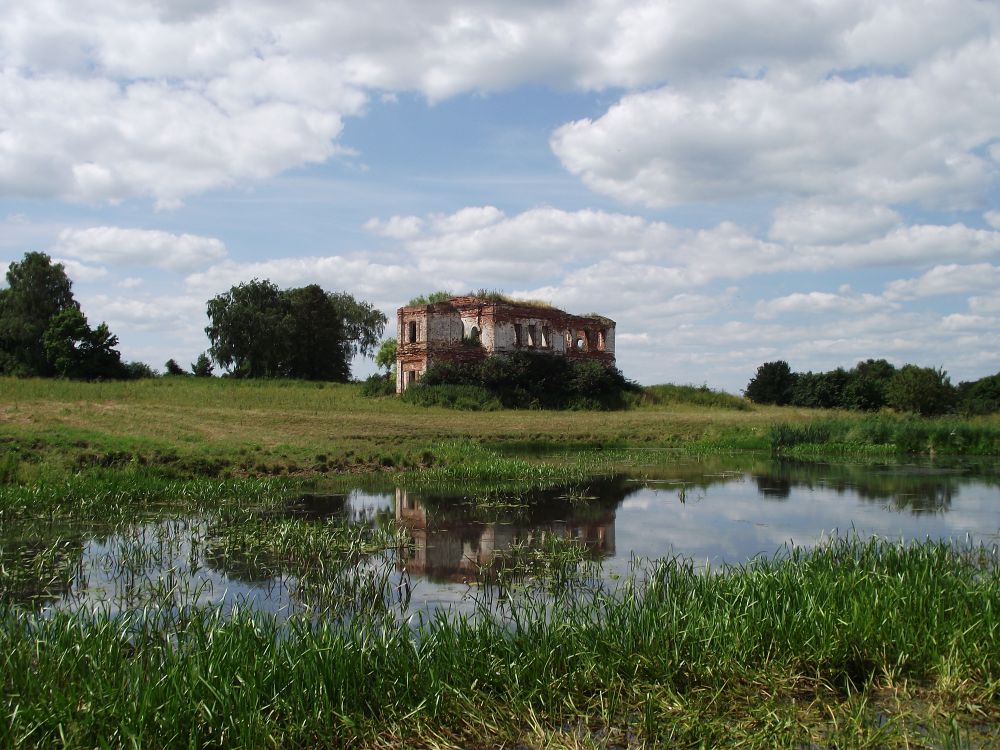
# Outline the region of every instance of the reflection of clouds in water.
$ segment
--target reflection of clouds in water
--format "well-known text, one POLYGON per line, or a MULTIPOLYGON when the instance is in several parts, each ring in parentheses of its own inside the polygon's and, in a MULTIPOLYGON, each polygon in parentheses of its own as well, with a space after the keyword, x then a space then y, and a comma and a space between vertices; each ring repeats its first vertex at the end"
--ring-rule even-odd
POLYGON ((779 481, 767 475, 699 488, 700 503, 661 502, 671 494, 661 486, 643 490, 618 508, 617 525, 619 557, 611 564, 618 567, 626 563, 630 552, 646 558, 677 554, 700 561, 741 563, 759 554, 771 556, 790 542, 811 547, 834 534, 845 535, 853 533, 916 540, 927 538, 953 538, 963 541, 968 533, 974 541, 992 542, 1000 525, 1000 505, 997 488, 970 482, 965 484, 963 494, 946 476, 921 483, 915 497, 948 497, 948 502, 930 511, 926 504, 915 508, 906 501, 905 492, 860 491, 843 483, 827 484, 822 477, 809 476, 807 481, 796 482, 794 472, 788 471, 779 481), (777 486, 788 492, 779 503, 759 491, 777 486))

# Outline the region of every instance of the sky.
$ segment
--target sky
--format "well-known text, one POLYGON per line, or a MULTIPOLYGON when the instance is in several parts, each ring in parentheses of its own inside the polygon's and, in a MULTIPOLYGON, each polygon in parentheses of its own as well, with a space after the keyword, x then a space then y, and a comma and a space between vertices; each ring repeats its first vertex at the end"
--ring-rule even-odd
MULTIPOLYGON (((40 250, 63 263, 91 326, 104 320, 119 338, 123 357, 161 368, 169 357, 186 365, 208 348, 206 300, 255 277, 287 288, 314 283, 371 302, 386 312, 394 336, 395 309, 422 292, 491 289, 617 320, 617 365, 639 383, 689 383, 740 392, 762 362, 784 359, 797 371, 833 369, 873 357, 946 369, 955 383, 1000 372, 1000 3, 995 0, 464 0, 368 0, 0 0, 0 264, 40 250)), ((371 361, 355 361, 356 376, 375 371, 371 361)))

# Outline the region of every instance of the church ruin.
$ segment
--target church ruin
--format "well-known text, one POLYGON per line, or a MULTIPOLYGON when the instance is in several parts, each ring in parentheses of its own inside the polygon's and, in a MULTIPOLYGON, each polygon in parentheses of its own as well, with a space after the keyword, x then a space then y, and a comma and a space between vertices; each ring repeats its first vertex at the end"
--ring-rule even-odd
POLYGON ((614 366, 615 321, 596 315, 577 316, 549 306, 512 300, 498 300, 472 296, 458 296, 442 302, 402 307, 397 310, 397 394, 419 380, 428 367, 436 363, 466 361, 522 351, 598 361, 608 366, 614 366))

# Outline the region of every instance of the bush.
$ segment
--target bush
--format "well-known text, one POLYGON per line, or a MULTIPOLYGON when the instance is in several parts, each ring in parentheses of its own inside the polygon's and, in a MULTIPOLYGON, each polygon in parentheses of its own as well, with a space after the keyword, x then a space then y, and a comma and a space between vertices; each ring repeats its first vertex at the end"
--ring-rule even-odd
POLYGON ((626 407, 626 394, 639 391, 639 387, 626 379, 615 367, 606 367, 597 362, 582 360, 572 360, 564 357, 519 352, 511 355, 497 356, 466 362, 443 363, 430 367, 421 381, 426 386, 452 385, 482 388, 506 408, 553 409, 621 409, 626 407))
POLYGON ((370 397, 378 397, 394 395, 396 386, 394 377, 390 374, 374 374, 363 381, 361 392, 363 396, 370 397))
POLYGON ((405 390, 401 398, 404 402, 424 407, 437 406, 461 410, 476 411, 494 411, 503 408, 499 400, 486 389, 480 386, 447 384, 427 385, 422 383, 413 385, 405 390))

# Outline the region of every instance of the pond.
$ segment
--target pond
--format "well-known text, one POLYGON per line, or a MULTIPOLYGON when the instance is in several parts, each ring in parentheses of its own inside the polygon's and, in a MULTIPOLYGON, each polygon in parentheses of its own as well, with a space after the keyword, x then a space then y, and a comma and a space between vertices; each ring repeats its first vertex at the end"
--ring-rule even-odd
POLYGON ((368 608, 395 608, 398 614, 431 613, 440 609, 472 611, 497 579, 497 569, 532 562, 521 569, 524 579, 551 574, 559 565, 540 565, 546 554, 605 582, 631 575, 637 560, 682 556, 710 569, 781 553, 786 545, 813 546, 835 535, 879 536, 897 540, 949 539, 961 544, 992 546, 1000 542, 1000 466, 995 462, 920 462, 877 466, 790 462, 747 455, 699 460, 670 459, 627 474, 599 477, 580 484, 534 491, 397 489, 308 495, 295 499, 278 513, 236 518, 210 513, 174 513, 106 531, 65 528, 20 534, 17 528, 6 528, 0 541, 0 594, 4 599, 47 609, 91 607, 119 611, 153 605, 176 607, 207 604, 245 606, 285 615, 333 613, 344 617, 368 608))

